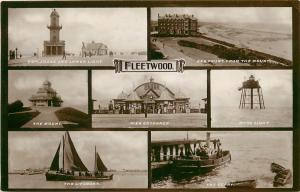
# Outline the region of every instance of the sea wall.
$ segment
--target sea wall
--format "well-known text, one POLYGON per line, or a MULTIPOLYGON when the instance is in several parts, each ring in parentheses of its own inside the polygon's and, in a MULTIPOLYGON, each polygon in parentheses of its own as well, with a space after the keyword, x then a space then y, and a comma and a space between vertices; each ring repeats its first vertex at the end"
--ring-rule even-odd
MULTIPOLYGON (((249 60, 253 61, 250 64, 254 66, 291 66, 293 62, 279 57, 264 53, 250 49, 244 48, 238 48, 236 47, 232 44, 226 44, 226 42, 221 42, 220 44, 210 45, 201 44, 190 41, 184 40, 180 40, 177 42, 180 46, 193 48, 208 52, 218 56, 219 58, 229 60, 249 60), (261 62, 261 60, 270 61, 271 60, 275 62, 261 62), (254 61, 256 60, 260 60, 259 62, 254 61)), ((219 40, 214 40, 215 43, 219 40)))

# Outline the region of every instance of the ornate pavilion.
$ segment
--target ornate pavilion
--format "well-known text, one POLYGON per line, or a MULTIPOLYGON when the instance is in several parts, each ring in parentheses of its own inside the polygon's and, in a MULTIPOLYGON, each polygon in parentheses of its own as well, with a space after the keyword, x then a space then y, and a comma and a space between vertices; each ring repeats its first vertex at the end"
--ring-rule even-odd
POLYGON ((45 82, 44 80, 42 87, 39 88, 36 94, 32 95, 29 99, 29 101, 31 101, 33 106, 41 106, 56 107, 60 107, 63 101, 59 95, 57 93, 51 86, 51 84, 47 79, 45 82))
POLYGON ((129 93, 121 92, 116 99, 113 99, 113 106, 115 110, 115 113, 122 113, 120 114, 127 113, 125 114, 131 113, 133 114, 144 113, 146 108, 148 113, 157 113, 161 114, 176 113, 190 113, 190 101, 189 103, 190 98, 186 97, 180 90, 176 94, 164 85, 156 82, 155 83, 153 78, 150 78, 150 81, 142 84, 136 87, 133 91, 129 93))

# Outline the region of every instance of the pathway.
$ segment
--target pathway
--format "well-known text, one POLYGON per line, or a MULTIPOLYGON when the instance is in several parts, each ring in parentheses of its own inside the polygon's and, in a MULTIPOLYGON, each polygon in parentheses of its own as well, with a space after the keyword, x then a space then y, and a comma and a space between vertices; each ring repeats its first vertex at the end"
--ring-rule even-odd
POLYGON ((33 110, 36 110, 40 112, 40 114, 22 126, 22 128, 63 128, 63 126, 55 114, 55 110, 56 111, 61 108, 57 107, 53 108, 54 107, 35 107, 37 108, 32 107, 33 110))
POLYGON ((178 59, 183 58, 189 66, 190 65, 196 63, 196 60, 195 60, 190 57, 189 57, 183 53, 169 46, 164 43, 164 44, 158 40, 154 42, 153 42, 159 49, 163 54, 165 56, 169 59, 174 59, 174 58, 178 59))

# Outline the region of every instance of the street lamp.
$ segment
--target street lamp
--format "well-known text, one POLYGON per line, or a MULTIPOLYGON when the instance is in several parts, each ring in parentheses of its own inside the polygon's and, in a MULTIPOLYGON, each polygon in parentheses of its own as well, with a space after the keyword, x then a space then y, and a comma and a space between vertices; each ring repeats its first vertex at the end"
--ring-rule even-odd
POLYGON ((144 112, 145 118, 147 118, 147 110, 148 106, 148 102, 147 99, 148 101, 147 97, 144 102, 145 103, 145 107, 144 112))
POLYGON ((18 57, 18 48, 15 48, 15 54, 16 52, 15 57, 16 60, 18 57))
POLYGON ((150 96, 149 100, 147 97, 144 101, 145 105, 144 115, 145 113, 145 118, 147 118, 148 104, 149 102, 153 101, 153 96, 150 96))

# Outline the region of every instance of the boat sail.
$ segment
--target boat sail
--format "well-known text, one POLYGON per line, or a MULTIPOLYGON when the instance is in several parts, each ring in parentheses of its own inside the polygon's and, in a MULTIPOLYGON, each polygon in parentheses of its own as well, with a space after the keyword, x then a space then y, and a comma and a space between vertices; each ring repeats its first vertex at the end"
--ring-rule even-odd
POLYGON ((60 150, 61 142, 60 142, 57 150, 54 157, 50 167, 50 170, 59 170, 59 154, 60 150))
POLYGON ((64 157, 63 155, 64 161, 64 169, 74 171, 88 171, 88 170, 84 164, 82 162, 76 150, 68 132, 65 133, 64 150, 64 157))
POLYGON ((95 148, 95 173, 100 172, 104 172, 108 170, 106 166, 105 166, 98 153, 97 151, 96 153, 96 145, 95 148))
POLYGON ((52 161, 49 171, 46 172, 46 180, 51 181, 77 180, 110 180, 113 178, 113 174, 105 175, 102 173, 107 171, 107 167, 105 166, 98 153, 97 154, 95 150, 95 173, 93 174, 88 170, 80 158, 76 150, 72 140, 68 132, 67 131, 63 137, 62 162, 62 167, 60 170, 60 154, 61 142, 59 145, 52 161))

